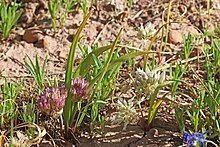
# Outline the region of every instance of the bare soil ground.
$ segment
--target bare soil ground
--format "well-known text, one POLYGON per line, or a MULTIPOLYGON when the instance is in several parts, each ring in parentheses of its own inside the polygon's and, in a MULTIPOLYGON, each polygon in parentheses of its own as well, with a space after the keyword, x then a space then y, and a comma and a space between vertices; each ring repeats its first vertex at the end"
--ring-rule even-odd
MULTIPOLYGON (((27 59, 27 54, 33 61, 37 53, 41 63, 48 54, 47 75, 56 75, 63 79, 65 72, 65 67, 72 39, 83 18, 83 12, 73 12, 69 14, 64 28, 58 28, 56 33, 53 31, 50 20, 50 16, 47 7, 47 0, 33 0, 31 1, 26 1, 25 12, 8 40, 1 38, 0 45, 0 74, 9 79, 16 79, 23 76, 27 78, 31 76, 24 64, 24 60, 27 59)), ((141 23, 145 24, 151 22, 159 27, 163 11, 168 7, 168 0, 157 1, 155 0, 140 0, 126 11, 119 12, 113 10, 115 6, 99 1, 95 7, 95 10, 83 31, 80 43, 92 46, 96 39, 99 45, 112 43, 118 33, 120 28, 124 28, 122 35, 120 38, 120 44, 139 47, 147 48, 149 43, 148 41, 138 39, 137 34, 137 30, 141 23)), ((178 146, 182 145, 182 137, 179 131, 178 126, 173 113, 162 109, 158 114, 153 129, 145 134, 141 126, 137 124, 135 125, 129 125, 126 131, 122 131, 122 126, 107 125, 105 129, 106 133, 105 137, 93 134, 83 133, 77 137, 79 142, 75 146, 101 146, 105 147, 112 146, 133 146, 156 147, 163 147, 178 146)), ((196 27, 203 31, 208 21, 213 26, 215 22, 219 22, 220 10, 210 10, 210 14, 208 18, 207 0, 195 0, 195 4, 190 0, 181 0, 183 1, 174 0, 171 12, 171 22, 177 22, 170 25, 170 29, 177 30, 186 36, 188 32, 200 34, 196 27)), ((183 44, 181 43, 177 45, 169 44, 167 50, 181 51, 183 44)), ((76 56, 76 60, 80 61, 81 57, 81 53, 78 48, 76 56)), ((43 142, 42 146, 51 146, 48 144, 43 142)), ((68 144, 66 142, 64 146, 73 146, 73 144, 68 144)), ((5 81, 1 80, 0 85, 5 81)), ((211 2, 211 7, 214 5, 211 2)))

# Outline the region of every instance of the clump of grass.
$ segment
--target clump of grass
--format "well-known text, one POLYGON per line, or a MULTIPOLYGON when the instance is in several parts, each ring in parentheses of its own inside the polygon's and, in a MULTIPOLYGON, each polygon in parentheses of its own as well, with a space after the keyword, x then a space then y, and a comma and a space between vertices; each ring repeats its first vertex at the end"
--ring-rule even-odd
POLYGON ((14 2, 12 6, 7 5, 5 1, 6 0, 3 0, 0 5, 0 15, 1 21, 0 26, 1 32, 2 30, 3 37, 8 38, 14 26, 17 22, 23 12, 20 8, 19 4, 16 3, 16 0, 14 0, 14 2))
POLYGON ((56 20, 59 14, 60 9, 62 4, 62 0, 50 0, 48 3, 48 9, 51 16, 52 26, 55 31, 56 31, 57 24, 56 20))
POLYGON ((29 61, 29 64, 26 60, 25 62, 26 68, 30 71, 36 82, 38 87, 38 94, 41 94, 42 90, 43 92, 44 86, 45 74, 47 59, 47 55, 44 61, 42 68, 39 63, 38 55, 36 55, 35 60, 35 65, 34 63, 30 58, 28 55, 27 57, 29 61))
POLYGON ((63 13, 61 15, 60 20, 61 26, 63 26, 66 20, 68 13, 70 13, 72 11, 72 7, 77 4, 77 0, 64 0, 64 4, 63 2, 64 6, 64 10, 65 9, 63 13))

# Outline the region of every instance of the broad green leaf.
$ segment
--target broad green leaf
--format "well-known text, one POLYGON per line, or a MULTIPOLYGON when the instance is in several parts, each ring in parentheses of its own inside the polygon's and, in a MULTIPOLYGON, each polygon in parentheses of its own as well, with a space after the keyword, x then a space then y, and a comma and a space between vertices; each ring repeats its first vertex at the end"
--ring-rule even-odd
POLYGON ((160 100, 156 101, 152 106, 149 111, 151 112, 149 112, 148 121, 148 127, 151 126, 152 123, 154 119, 159 108, 159 107, 163 101, 161 98, 160 100))

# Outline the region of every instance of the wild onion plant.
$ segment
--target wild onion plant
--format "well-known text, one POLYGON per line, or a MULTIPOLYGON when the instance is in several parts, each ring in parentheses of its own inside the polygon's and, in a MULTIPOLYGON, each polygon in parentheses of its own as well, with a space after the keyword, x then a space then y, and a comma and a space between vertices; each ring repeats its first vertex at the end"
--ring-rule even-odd
POLYGON ((23 12, 20 8, 19 10, 20 6, 18 4, 17 6, 16 0, 14 0, 14 2, 12 6, 7 5, 5 1, 6 0, 2 0, 0 6, 0 17, 1 21, 0 26, 0 30, 2 31, 3 37, 8 38, 14 26, 17 22, 23 12))
POLYGON ((158 99, 158 96, 159 90, 169 84, 171 83, 166 81, 165 80, 165 72, 155 71, 157 70, 152 70, 146 69, 148 70, 144 71, 141 69, 137 69, 137 70, 134 77, 134 83, 133 83, 136 94, 136 95, 137 96, 127 100, 123 99, 122 98, 118 99, 116 106, 117 106, 117 111, 113 123, 119 123, 124 122, 124 128, 122 129, 126 129, 126 127, 129 123, 138 122, 138 120, 143 119, 144 115, 143 116, 143 111, 147 111, 141 107, 141 103, 149 99, 150 103, 148 114, 147 124, 146 129, 150 129, 160 106, 163 101, 163 97, 158 99), (138 114, 138 111, 141 111, 141 115, 138 114))
MULTIPOLYGON (((95 123, 96 125, 96 120, 99 119, 102 123, 100 124, 103 124, 104 118, 103 116, 99 115, 99 110, 100 104, 105 104, 105 97, 104 99, 105 93, 103 96, 103 92, 107 92, 104 89, 103 80, 108 77, 106 76, 110 62, 113 57, 113 49, 115 49, 116 41, 115 43, 112 47, 108 48, 111 49, 106 59, 106 61, 103 65, 103 68, 99 68, 94 67, 94 71, 95 73, 98 68, 98 72, 93 79, 92 77, 91 77, 88 69, 90 68, 90 63, 89 59, 95 59, 91 55, 93 54, 89 54, 76 69, 76 71, 74 75, 73 74, 74 77, 79 75, 85 77, 90 80, 89 84, 86 88, 88 93, 93 92, 87 98, 87 102, 83 109, 81 108, 82 98, 82 96, 79 102, 76 101, 71 98, 74 96, 73 92, 70 92, 69 96, 66 101, 67 102, 64 107, 64 125, 65 123, 65 115, 66 111, 65 107, 72 103, 73 106, 71 118, 72 118, 76 117, 76 113, 77 111, 81 112, 79 113, 75 122, 71 121, 75 119, 70 119, 70 122, 68 122, 73 128, 74 126, 74 131, 81 124, 85 116, 85 114, 89 112, 88 108, 89 110, 90 105, 92 105, 91 107, 92 109, 90 113, 91 121, 90 125, 90 129, 93 130, 95 123), (98 91, 99 91, 101 87, 103 87, 102 89, 100 95, 98 91), (97 84, 94 89, 93 86, 96 82, 97 84), (83 66, 83 64, 87 64, 87 66, 83 66), (83 73, 81 73, 81 70, 83 70, 83 73), (68 98, 70 98, 69 102, 68 98), (73 127, 73 123, 75 124, 73 127)), ((101 49, 105 49, 106 48, 101 48, 96 50, 97 51, 101 49)), ((79 91, 80 90, 76 91, 79 92, 79 91)), ((70 113, 69 110, 68 113, 70 113)))
POLYGON ((63 109, 65 102, 65 100, 67 96, 67 90, 64 86, 62 87, 46 87, 44 91, 40 96, 37 102, 37 108, 44 112, 48 115, 54 115, 55 113, 59 113, 63 109))
POLYGON ((148 112, 148 120, 147 129, 150 129, 154 120, 156 116, 156 114, 160 106, 163 101, 163 97, 159 99, 158 98, 158 94, 160 89, 170 84, 170 82, 166 81, 165 80, 165 72, 160 73, 160 71, 152 70, 147 69, 146 72, 144 72, 140 70, 136 72, 135 83, 136 83, 136 87, 135 89, 139 91, 141 88, 144 95, 144 99, 145 99, 149 98, 150 102, 150 104, 148 112), (142 84, 139 84, 140 83, 142 84))
MULTIPOLYGON (((96 120, 100 121, 102 127, 104 124, 104 116, 100 115, 100 111, 104 108, 106 104, 114 94, 114 89, 110 86, 115 85, 115 79, 119 71, 120 67, 122 63, 138 56, 149 54, 155 52, 149 51, 143 51, 137 50, 128 54, 123 55, 119 56, 118 52, 120 48, 117 44, 120 35, 122 31, 122 28, 120 31, 114 42, 112 44, 91 50, 89 46, 86 50, 82 47, 80 47, 83 53, 84 57, 78 66, 73 69, 74 61, 74 56, 75 52, 78 42, 80 34, 88 19, 92 12, 92 9, 84 19, 78 30, 75 35, 69 54, 68 59, 66 70, 65 85, 69 92, 63 109, 64 124, 65 128, 66 137, 69 138, 71 129, 74 133, 78 126, 80 126, 83 121, 85 117, 89 117, 90 121, 90 129, 93 130, 95 126, 96 120), (89 83, 86 90, 88 96, 85 100, 81 97, 74 101, 74 94, 72 90, 72 80, 75 80, 76 78, 80 78, 83 85, 84 77, 89 83)), ((152 109, 154 106, 152 104, 152 109)), ((154 111, 155 109, 151 110, 154 111)))
POLYGON ((141 22, 141 24, 139 28, 137 36, 141 39, 148 39, 152 38, 157 31, 155 28, 154 24, 153 24, 150 22, 149 22, 144 26, 141 22))
POLYGON ((1 114, 0 119, 0 124, 2 128, 3 128, 6 123, 10 120, 14 121, 16 119, 17 115, 17 106, 15 102, 15 100, 17 96, 19 87, 20 86, 13 82, 8 82, 6 79, 5 82, 2 86, 1 89, 3 95, 3 100, 0 105, 1 114))

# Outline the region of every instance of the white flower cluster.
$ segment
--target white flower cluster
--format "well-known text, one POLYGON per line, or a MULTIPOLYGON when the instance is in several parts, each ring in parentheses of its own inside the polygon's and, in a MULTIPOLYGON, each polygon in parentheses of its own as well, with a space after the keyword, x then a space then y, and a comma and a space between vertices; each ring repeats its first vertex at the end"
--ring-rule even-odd
POLYGON ((138 38, 143 39, 150 38, 154 36, 154 34, 158 31, 155 29, 155 25, 150 22, 148 22, 145 27, 142 22, 141 25, 138 30, 138 35, 137 33, 138 38))
POLYGON ((116 109, 118 110, 115 115, 115 117, 113 122, 115 125, 115 123, 119 124, 123 122, 124 122, 124 125, 123 130, 125 130, 128 124, 137 122, 138 118, 138 116, 137 112, 135 108, 136 102, 135 104, 134 98, 132 98, 126 101, 125 99, 119 98, 116 104, 116 109))
POLYGON ((124 122, 124 125, 123 130, 125 130, 128 124, 135 123, 139 120, 139 115, 137 111, 137 106, 140 106, 141 102, 143 102, 146 98, 146 96, 150 96, 157 87, 157 86, 165 81, 165 72, 162 72, 154 70, 150 71, 151 70, 147 69, 146 72, 141 69, 138 68, 135 74, 135 80, 134 84, 136 92, 142 93, 146 95, 138 100, 136 97, 131 98, 127 100, 122 98, 118 98, 118 100, 116 104, 116 109, 118 110, 114 113, 113 124, 119 124, 123 122, 124 122))
POLYGON ((157 88, 158 84, 160 84, 164 82, 165 80, 165 74, 166 74, 164 70, 163 72, 152 70, 151 72, 148 68, 146 71, 146 72, 139 68, 138 68, 135 74, 135 88, 137 91, 138 92, 145 93, 146 95, 148 94, 152 94, 153 91, 157 88))

